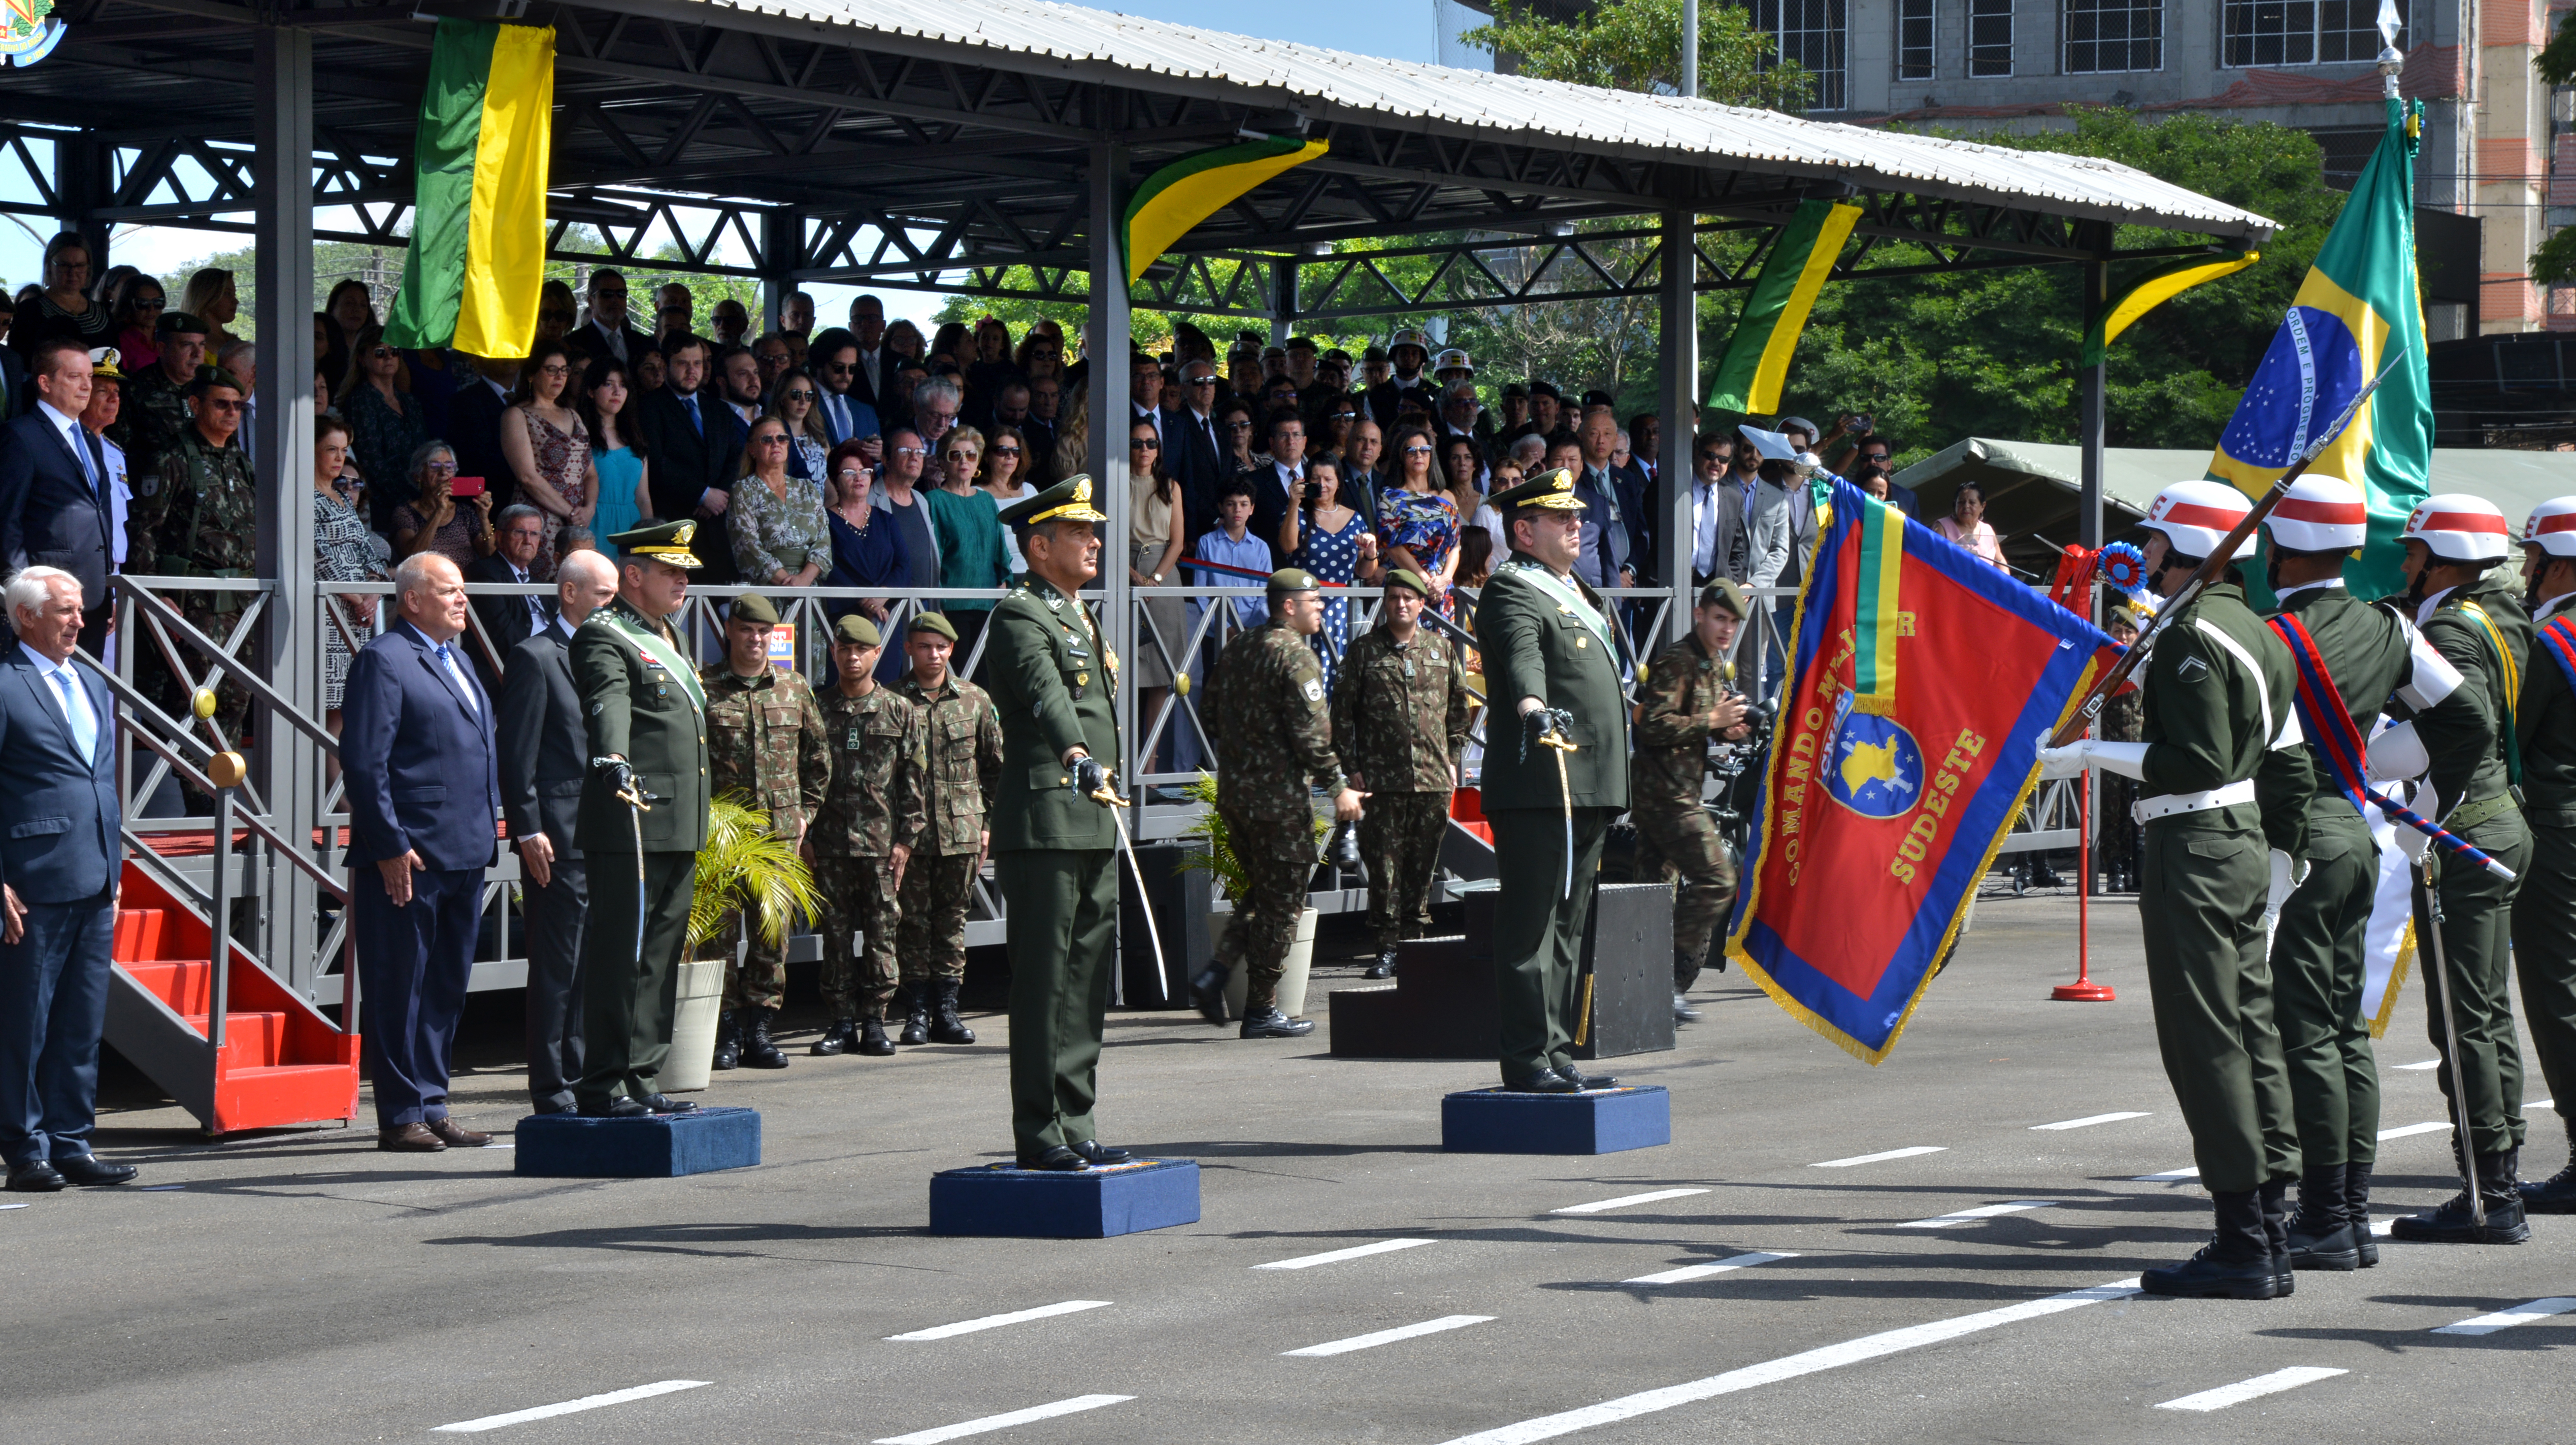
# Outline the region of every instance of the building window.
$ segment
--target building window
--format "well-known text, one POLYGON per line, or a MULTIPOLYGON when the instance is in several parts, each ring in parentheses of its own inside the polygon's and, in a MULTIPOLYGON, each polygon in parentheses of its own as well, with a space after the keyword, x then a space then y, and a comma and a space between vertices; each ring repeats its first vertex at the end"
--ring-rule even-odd
POLYGON ((1934 0, 1899 0, 1896 78, 1902 82, 1934 79, 1935 27, 1934 0))
POLYGON ((2162 65, 2162 0, 2064 0, 2065 70, 2066 74, 2159 71, 2162 65))
MULTIPOLYGON (((2223 11, 2223 63, 2231 67, 2291 66, 2366 62, 2375 59, 2382 43, 2375 27, 2378 0, 2226 0, 2223 11)), ((2407 0, 2398 0, 2397 9, 2402 24, 2408 12, 2407 0)))
POLYGON ((1846 0, 1755 0, 1754 25, 1772 36, 1780 59, 1800 64, 1815 80, 1810 108, 1820 111, 1838 111, 1845 108, 1846 0))
POLYGON ((1969 51, 1968 74, 1973 77, 2003 77, 2013 75, 2013 0, 1969 0, 1969 51))

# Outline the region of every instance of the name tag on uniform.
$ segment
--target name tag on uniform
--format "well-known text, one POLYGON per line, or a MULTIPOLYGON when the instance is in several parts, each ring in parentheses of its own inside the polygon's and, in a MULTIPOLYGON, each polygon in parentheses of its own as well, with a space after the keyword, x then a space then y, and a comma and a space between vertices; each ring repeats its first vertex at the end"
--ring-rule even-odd
POLYGON ((855 724, 849 729, 845 746, 847 750, 857 751, 863 749, 864 731, 862 725, 855 724))

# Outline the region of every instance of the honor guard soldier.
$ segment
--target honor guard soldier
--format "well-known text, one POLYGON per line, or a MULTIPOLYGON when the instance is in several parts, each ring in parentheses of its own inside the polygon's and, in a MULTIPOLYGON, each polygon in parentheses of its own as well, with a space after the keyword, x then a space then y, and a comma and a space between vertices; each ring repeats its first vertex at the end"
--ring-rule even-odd
POLYGON ((2536 507, 2522 532, 2523 569, 2535 638, 2515 729, 2523 766, 2524 812, 2534 842, 2513 914, 2513 943, 2525 1018, 2541 1070, 2570 1139, 2571 1162, 2551 1179, 2520 1186, 2526 1213, 2576 1214, 2576 1099, 2576 496, 2555 498, 2536 507))
POLYGON ((1430 895, 1471 720, 1475 697, 1467 690, 1463 649, 1418 623, 1432 588, 1418 573, 1396 568, 1386 573, 1383 607, 1376 627, 1349 642, 1333 687, 1330 734, 1348 773, 1347 782, 1370 800, 1356 832, 1369 883, 1368 924, 1378 951, 1365 976, 1376 980, 1393 976, 1399 941, 1424 935, 1430 924, 1430 895))
MULTIPOLYGON (((130 472, 135 492, 128 516, 129 548, 122 572, 137 576, 164 575, 211 579, 248 579, 256 576, 258 483, 239 435, 247 401, 239 382, 227 373, 207 368, 186 385, 185 396, 193 417, 165 441, 151 470, 130 472)), ((226 643, 254 592, 189 589, 172 602, 188 623, 218 645, 226 643)), ((249 693, 225 674, 209 679, 220 701, 214 719, 227 746, 239 746, 249 709, 249 693)), ((190 688, 172 675, 158 648, 138 648, 145 673, 156 680, 156 699, 171 717, 188 719, 190 688)), ((183 645, 176 650, 181 658, 196 658, 196 650, 183 645)))
POLYGON ((966 963, 965 922, 975 883, 989 840, 986 824, 1004 761, 999 717, 985 691, 949 668, 957 632, 939 612, 918 613, 907 627, 907 652, 912 666, 897 688, 922 715, 928 759, 922 789, 927 818, 903 877, 898 950, 908 1011, 900 1043, 972 1044, 976 1037, 959 1016, 958 999, 966 963))
MULTIPOLYGON (((2380 1119, 2378 1072, 2361 1001, 2366 979, 2366 936, 2378 882, 2378 852, 2367 820, 2350 794, 2368 780, 2337 777, 2321 739, 2309 730, 2309 747, 2279 760, 2305 797, 2305 844, 2292 891, 2280 905, 2270 953, 2277 1015, 2302 1161, 2298 1205, 2286 1239, 2294 1269, 2348 1270, 2377 1262, 2377 1249, 2369 1230, 2368 1199, 2380 1119)), ((2268 623, 2289 646, 2306 695, 2342 710, 2325 724, 2359 740, 2371 737, 2383 702, 2395 693, 2420 712, 2450 703, 2461 676, 2395 607, 2356 600, 2345 586, 2341 569, 2367 541, 2368 515, 2363 493, 2344 480, 2311 472, 2296 480, 2264 524, 2269 536, 2267 576, 2280 608, 2268 623)), ((2271 855, 2275 888, 2293 880, 2288 854, 2271 855)))
MULTIPOLYGON (((712 793, 769 814, 771 832, 793 844, 801 841, 831 782, 832 765, 823 718, 808 682, 797 672, 771 665, 768 642, 781 617, 768 598, 751 593, 733 601, 725 623, 726 658, 702 667, 699 677, 708 702, 712 793)), ((743 958, 728 967, 712 1067, 785 1068, 789 1061, 771 1038, 785 990, 784 948, 772 945, 741 911, 735 913, 728 938, 749 935, 743 958)))
POLYGON ((1098 1143, 1093 1116, 1118 899, 1116 798, 1109 777, 1120 746, 1115 714, 1116 662, 1078 591, 1097 576, 1101 546, 1089 475, 1077 474, 1002 511, 1000 521, 1012 527, 1026 565, 1021 581, 993 610, 985 632, 987 683, 1002 726, 1004 762, 990 823, 997 882, 1005 901, 1010 982, 1010 1073, 1016 1160, 1024 1168, 1072 1170, 1126 1161, 1127 1152, 1098 1143))
POLYGON ((913 848, 923 829, 924 732, 917 705, 874 679, 883 637, 869 618, 853 612, 836 623, 832 653, 838 683, 821 703, 822 725, 832 758, 830 787, 814 828, 812 853, 817 887, 827 905, 823 926, 823 991, 835 1021, 811 1052, 830 1057, 852 1049, 865 1056, 886 1056, 896 1052, 882 1025, 898 981, 899 896, 913 848), (855 932, 863 942, 864 970, 851 941, 855 932))
POLYGON ((1571 1053, 1581 1005, 1578 972, 1607 824, 1629 805, 1627 713, 1618 633, 1603 600, 1571 572, 1581 547, 1581 510, 1572 472, 1558 467, 1490 497, 1504 518, 1513 557, 1493 572, 1478 610, 1478 634, 1492 716, 1518 718, 1517 733, 1490 723, 1482 780, 1484 812, 1492 828, 1500 886, 1493 923, 1500 1023, 1499 1060, 1505 1088, 1559 1094, 1612 1085, 1614 1079, 1582 1075, 1571 1053))
POLYGON ((1320 659, 1307 640, 1321 629, 1323 604, 1317 578, 1293 567, 1272 573, 1267 584, 1268 620, 1227 644, 1201 701, 1218 754, 1216 807, 1246 881, 1209 966, 1193 980, 1194 1001, 1211 1023, 1225 1022, 1224 987, 1236 965, 1247 972, 1241 1038, 1295 1038, 1313 1031, 1312 1021, 1290 1018, 1276 1006, 1276 991, 1319 857, 1309 785, 1333 797, 1336 820, 1353 821, 1361 816, 1363 795, 1345 781, 1333 739, 1320 659))
MULTIPOLYGON (((2285 1201, 2300 1161, 2264 943, 2269 850, 2299 857, 2301 795, 2286 787, 2269 797, 2292 755, 2268 769, 2265 798, 2258 808, 2256 777, 2281 745, 2299 740, 2292 713, 2297 677, 2286 645, 2247 608, 2241 583, 2221 579, 2165 621, 2146 667, 2141 743, 2084 740, 2041 752, 2042 776, 2071 777, 2088 765, 2142 779, 2143 867, 2140 909, 2160 1052, 2192 1138, 2201 1180, 2215 1201, 2216 1239, 2180 1266, 2143 1271, 2144 1290, 2165 1295, 2269 1300, 2292 1290, 2285 1201)), ((2194 480, 2165 487, 2148 510, 2148 589, 2169 599, 2252 508, 2245 497, 2225 484, 2194 480)))
MULTIPOLYGON (((2404 532, 2406 600, 2424 636, 2462 674, 2455 705, 2413 715, 2413 754, 2386 733, 2372 747, 2374 770, 2397 779, 2428 771, 2428 789, 2412 807, 2516 873, 2511 883, 2456 853, 2438 859, 2438 897, 2417 886, 2415 935, 2442 950, 2426 973, 2429 1035, 2444 1062, 2436 1077, 2470 1136, 2455 1143, 2464 1175, 2474 1178, 2486 1219, 2480 1226, 2465 1191, 2433 1212, 2396 1219, 2392 1237, 2411 1241, 2509 1243, 2529 1237, 2517 1187, 2518 1149, 2523 1135, 2520 1059, 2506 983, 2512 915, 2519 877, 2529 865, 2532 837, 2513 795, 2521 768, 2514 716, 2533 641, 2528 614, 2497 565, 2510 550, 2510 526, 2493 503, 2465 494, 2432 495, 2410 515, 2404 532)), ((2419 862, 2428 839, 2403 829, 2398 839, 2419 862)))
POLYGON ((697 1106, 661 1095, 656 1084, 669 1047, 676 1005, 676 965, 685 943, 697 853, 705 842, 711 793, 705 696, 668 619, 685 601, 689 573, 700 564, 690 550, 694 522, 651 523, 604 539, 620 553, 620 593, 615 601, 593 613, 575 634, 570 659, 591 755, 577 819, 576 839, 591 869, 591 904, 583 940, 584 1072, 574 1094, 583 1115, 611 1117, 687 1112, 697 1106))
POLYGON ((1709 742, 1740 739, 1747 731, 1745 702, 1732 688, 1735 637, 1749 610, 1739 585, 1723 577, 1707 584, 1698 595, 1691 634, 1667 646, 1647 668, 1638 690, 1631 777, 1631 819, 1639 832, 1635 877, 1652 883, 1679 875, 1673 914, 1675 1018, 1696 1019, 1682 997, 1709 960, 1717 930, 1725 921, 1738 885, 1735 866, 1704 803, 1709 742))

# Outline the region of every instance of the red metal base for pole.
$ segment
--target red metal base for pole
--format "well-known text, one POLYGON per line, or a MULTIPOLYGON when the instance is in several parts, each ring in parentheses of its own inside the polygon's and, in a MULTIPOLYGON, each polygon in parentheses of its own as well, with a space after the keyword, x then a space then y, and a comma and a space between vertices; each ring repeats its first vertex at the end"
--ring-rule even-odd
POLYGON ((2116 1002, 2116 996, 2110 985, 2093 983, 2089 978, 2089 899, 2094 885, 2090 865, 2090 807, 2094 780, 2090 775, 2079 775, 2079 841, 2078 850, 2079 902, 2079 978, 2075 983, 2053 987, 2051 996, 2053 1001, 2116 1002))

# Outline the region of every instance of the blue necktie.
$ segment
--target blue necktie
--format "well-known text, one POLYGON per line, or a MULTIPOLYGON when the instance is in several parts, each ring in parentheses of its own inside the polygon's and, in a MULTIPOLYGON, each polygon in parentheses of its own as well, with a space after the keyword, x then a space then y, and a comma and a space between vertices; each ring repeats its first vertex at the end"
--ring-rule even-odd
POLYGON ((451 650, 447 644, 433 644, 433 652, 442 667, 456 684, 470 711, 479 711, 474 704, 472 687, 468 684, 461 671, 454 662, 451 650))
POLYGON ((704 425, 699 409, 698 397, 693 394, 682 397, 682 401, 693 428, 699 436, 704 437, 704 425))
POLYGON ((95 497, 102 493, 98 466, 90 450, 89 439, 83 429, 75 423, 69 434, 73 448, 79 459, 85 479, 95 497))
POLYGON ((81 759, 86 763, 95 757, 97 737, 95 721, 90 712, 85 698, 80 697, 68 667, 58 667, 52 671, 52 677, 62 698, 68 724, 76 748, 81 759))

